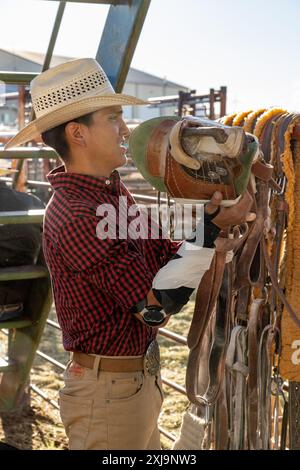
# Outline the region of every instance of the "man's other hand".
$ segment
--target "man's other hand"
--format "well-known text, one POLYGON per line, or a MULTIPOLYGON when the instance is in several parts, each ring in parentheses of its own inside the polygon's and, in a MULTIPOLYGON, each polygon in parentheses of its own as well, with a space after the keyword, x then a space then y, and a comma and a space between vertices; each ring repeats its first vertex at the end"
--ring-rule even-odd
POLYGON ((209 203, 205 204, 205 212, 211 216, 220 207, 220 209, 217 215, 212 220, 213 224, 223 230, 235 225, 239 225, 245 222, 251 222, 255 220, 257 214, 250 212, 253 203, 253 199, 248 191, 245 192, 240 200, 235 204, 229 207, 221 207, 220 206, 222 201, 222 194, 217 190, 213 195, 209 203))

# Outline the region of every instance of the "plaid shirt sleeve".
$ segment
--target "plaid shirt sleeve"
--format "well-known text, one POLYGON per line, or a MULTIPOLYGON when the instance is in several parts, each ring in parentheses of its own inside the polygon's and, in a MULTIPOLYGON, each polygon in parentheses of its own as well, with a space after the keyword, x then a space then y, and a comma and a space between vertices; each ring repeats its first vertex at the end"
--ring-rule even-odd
POLYGON ((156 261, 153 259, 159 260, 159 266, 156 268, 159 269, 165 265, 177 252, 182 242, 171 241, 170 239, 150 239, 146 240, 146 245, 148 248, 146 251, 146 257, 149 261, 150 264, 156 261))
POLYGON ((153 277, 150 273, 145 259, 139 251, 130 243, 126 240, 110 239, 100 239, 97 237, 96 230, 98 219, 92 216, 88 217, 77 218, 72 222, 65 224, 59 238, 59 249, 66 266, 77 275, 87 280, 106 292, 113 300, 125 310, 129 309, 147 296, 147 294, 151 288, 153 277))

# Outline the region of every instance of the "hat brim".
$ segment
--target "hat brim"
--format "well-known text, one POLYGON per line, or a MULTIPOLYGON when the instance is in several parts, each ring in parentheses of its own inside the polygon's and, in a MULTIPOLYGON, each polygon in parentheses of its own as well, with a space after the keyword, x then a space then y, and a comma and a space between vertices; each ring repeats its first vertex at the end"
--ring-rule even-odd
POLYGON ((13 138, 9 140, 5 146, 5 150, 18 146, 39 137, 41 133, 42 133, 59 125, 89 113, 111 106, 143 105, 150 104, 147 102, 129 95, 114 93, 116 94, 89 97, 83 98, 50 112, 45 115, 35 119, 17 133, 13 138))
POLYGON ((152 133, 164 120, 174 120, 174 124, 182 118, 175 116, 162 116, 145 121, 136 127, 132 132, 129 138, 129 148, 130 154, 136 166, 144 178, 158 191, 165 192, 166 190, 163 177, 155 176, 150 174, 147 163, 147 157, 148 143, 152 133))

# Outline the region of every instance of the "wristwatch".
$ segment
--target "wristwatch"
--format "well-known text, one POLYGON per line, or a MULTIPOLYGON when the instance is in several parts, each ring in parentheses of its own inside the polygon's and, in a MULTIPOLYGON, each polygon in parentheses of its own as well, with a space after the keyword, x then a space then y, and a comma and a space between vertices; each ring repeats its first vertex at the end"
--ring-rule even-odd
POLYGON ((158 305, 146 305, 140 313, 145 323, 146 323, 150 326, 158 326, 165 321, 167 315, 163 309, 163 307, 158 305))

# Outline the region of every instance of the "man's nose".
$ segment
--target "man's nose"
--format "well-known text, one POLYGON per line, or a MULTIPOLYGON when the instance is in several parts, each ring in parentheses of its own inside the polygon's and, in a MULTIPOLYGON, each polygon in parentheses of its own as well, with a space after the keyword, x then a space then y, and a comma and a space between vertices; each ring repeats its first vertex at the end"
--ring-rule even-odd
POLYGON ((130 133, 130 131, 125 122, 122 119, 121 134, 125 139, 126 141, 129 137, 130 133))

